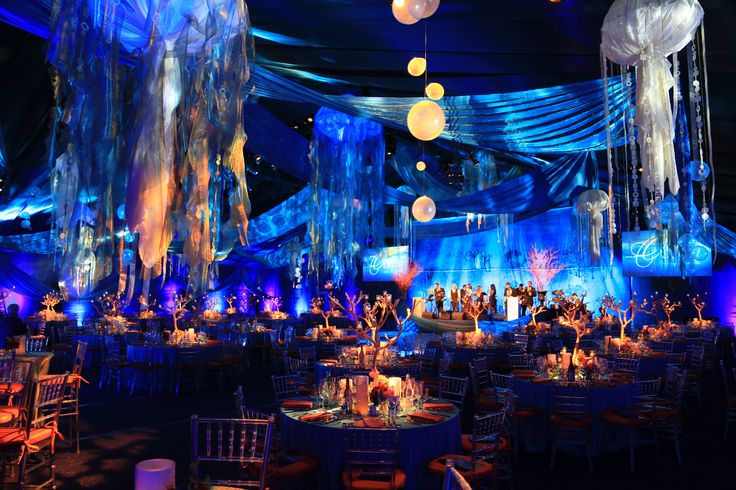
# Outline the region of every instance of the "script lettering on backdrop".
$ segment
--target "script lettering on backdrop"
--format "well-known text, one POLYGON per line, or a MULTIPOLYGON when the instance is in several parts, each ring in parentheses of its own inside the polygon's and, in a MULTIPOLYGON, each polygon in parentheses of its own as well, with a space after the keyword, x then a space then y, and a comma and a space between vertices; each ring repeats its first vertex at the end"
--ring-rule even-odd
POLYGON ((393 281, 394 274, 400 272, 405 272, 408 266, 409 256, 408 246, 402 246, 400 247, 387 247, 379 249, 366 251, 363 257, 363 281, 372 282, 384 282, 393 281))
POLYGON ((691 240, 688 245, 689 249, 686 257, 682 257, 679 246, 673 251, 667 244, 667 240, 659 235, 657 231, 651 230, 636 232, 623 232, 622 255, 623 269, 624 275, 637 276, 680 276, 684 273, 681 267, 681 262, 686 259, 685 272, 687 276, 706 276, 711 275, 711 249, 697 241, 691 240))

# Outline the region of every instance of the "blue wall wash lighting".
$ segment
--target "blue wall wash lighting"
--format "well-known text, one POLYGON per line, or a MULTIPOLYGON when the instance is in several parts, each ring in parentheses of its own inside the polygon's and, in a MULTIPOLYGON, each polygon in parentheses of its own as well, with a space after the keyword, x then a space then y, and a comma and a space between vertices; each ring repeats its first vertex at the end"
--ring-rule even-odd
POLYGON ((666 232, 651 231, 629 232, 623 232, 622 251, 623 271, 625 275, 634 276, 682 276, 685 269, 688 276, 711 276, 711 249, 696 240, 691 238, 687 246, 687 253, 683 254, 679 245, 673 248, 669 246, 666 232))

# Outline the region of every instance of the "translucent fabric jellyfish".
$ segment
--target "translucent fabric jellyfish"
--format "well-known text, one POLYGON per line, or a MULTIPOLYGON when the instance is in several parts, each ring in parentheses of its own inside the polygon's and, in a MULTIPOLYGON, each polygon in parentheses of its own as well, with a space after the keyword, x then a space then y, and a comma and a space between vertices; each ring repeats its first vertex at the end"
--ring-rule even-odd
POLYGON ((635 124, 638 128, 638 140, 642 153, 642 183, 647 190, 660 198, 665 195, 665 180, 668 181, 670 193, 675 194, 679 191, 679 183, 675 160, 673 112, 670 95, 676 83, 668 57, 680 51, 692 41, 703 17, 703 10, 697 0, 616 0, 607 13, 602 28, 602 53, 610 60, 621 65, 637 67, 635 124))
POLYGON ((589 256, 591 264, 596 265, 600 264, 600 239, 603 227, 603 217, 601 213, 609 208, 610 202, 609 197, 604 191, 595 189, 589 189, 580 194, 576 202, 576 210, 579 216, 587 216, 587 236, 589 256))

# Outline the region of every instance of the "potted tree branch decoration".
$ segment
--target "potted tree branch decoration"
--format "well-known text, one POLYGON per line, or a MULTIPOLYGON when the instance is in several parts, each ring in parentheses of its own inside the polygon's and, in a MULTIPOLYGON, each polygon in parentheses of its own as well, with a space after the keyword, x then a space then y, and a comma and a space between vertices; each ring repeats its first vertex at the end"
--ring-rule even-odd
POLYGON ((231 294, 231 295, 225 298, 227 303, 228 303, 228 307, 225 312, 229 315, 234 315, 238 313, 238 309, 234 306, 238 298, 233 294, 231 294))
POLYGON ((356 326, 349 328, 360 339, 369 341, 373 349, 370 376, 375 382, 379 378, 378 363, 381 354, 395 344, 403 332, 403 328, 406 322, 412 315, 416 306, 416 302, 411 308, 407 308, 407 316, 402 318, 398 315, 397 310, 400 300, 392 300, 391 295, 386 293, 377 296, 374 303, 370 304, 361 292, 356 296, 351 296, 346 293, 347 306, 343 306, 336 298, 330 296, 333 305, 353 318, 356 326), (395 320, 397 327, 397 335, 391 339, 386 334, 382 342, 380 333, 390 317, 395 320), (363 303, 363 313, 358 315, 358 307, 363 303))
POLYGON ((697 295, 691 297, 689 293, 687 296, 694 308, 697 310, 698 318, 697 322, 694 322, 700 327, 706 326, 702 316, 702 312, 705 307, 707 303, 706 304, 705 298, 701 299, 700 294, 695 294, 697 295))
POLYGON ((669 329, 672 325, 671 318, 671 314, 678 308, 682 306, 682 302, 674 302, 670 300, 666 293, 664 297, 660 303, 661 307, 665 314, 667 318, 666 327, 669 331, 669 329))
POLYGON ((41 303, 42 305, 46 306, 46 310, 41 310, 40 315, 47 321, 56 320, 63 316, 63 314, 61 315, 55 311, 55 307, 63 301, 63 297, 59 291, 52 291, 43 296, 41 303))
POLYGON ((154 311, 149 310, 156 305, 156 299, 152 300, 148 297, 142 294, 138 298, 141 309, 139 313, 139 317, 143 319, 152 318, 156 317, 154 311))
POLYGON ((543 303, 546 299, 546 288, 558 273, 567 268, 567 265, 563 263, 559 260, 559 254, 558 250, 551 248, 538 249, 533 245, 528 255, 529 262, 528 268, 533 278, 537 291, 539 301, 543 303))
POLYGON ((320 296, 312 299, 312 308, 310 311, 314 314, 318 314, 322 316, 325 322, 325 328, 327 329, 331 328, 329 322, 330 318, 337 315, 338 311, 336 309, 339 303, 332 295, 330 292, 329 301, 329 309, 325 311, 324 304, 324 299, 320 296))
POLYGON ((485 303, 480 296, 476 301, 468 300, 466 313, 474 320, 475 331, 474 334, 476 337, 480 334, 481 330, 479 326, 479 317, 488 310, 485 303))
POLYGON ((187 296, 183 291, 180 295, 175 296, 174 302, 168 309, 172 316, 173 321, 174 333, 178 332, 180 330, 178 327, 178 321, 181 320, 188 311, 187 306, 192 300, 191 296, 187 296))
POLYGON ((607 294, 602 298, 602 303, 609 310, 616 312, 619 320, 620 328, 620 335, 619 340, 622 342, 626 341, 625 330, 634 320, 637 313, 638 312, 646 309, 648 302, 645 298, 640 305, 636 302, 637 294, 635 291, 625 310, 621 300, 616 301, 615 298, 607 294))
POLYGON ((580 319, 577 318, 578 313, 583 309, 586 294, 584 291, 579 297, 576 292, 569 296, 560 290, 556 290, 552 301, 558 306, 565 319, 566 325, 572 328, 576 334, 576 338, 572 356, 573 365, 577 365, 580 340, 587 323, 588 317, 581 315, 580 319))

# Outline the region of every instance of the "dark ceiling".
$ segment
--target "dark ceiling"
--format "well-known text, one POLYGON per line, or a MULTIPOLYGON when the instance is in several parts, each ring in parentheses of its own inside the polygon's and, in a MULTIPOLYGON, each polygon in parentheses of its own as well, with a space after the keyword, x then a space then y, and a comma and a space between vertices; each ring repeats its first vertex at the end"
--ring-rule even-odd
MULTIPOLYGON (((423 52, 426 26, 430 80, 442 82, 448 95, 498 93, 571 83, 600 77, 600 26, 612 0, 564 0, 560 5, 544 0, 443 0, 437 13, 428 22, 406 27, 393 20, 388 0, 341 1, 337 0, 252 0, 248 2, 252 24, 256 30, 257 63, 323 92, 390 96, 421 95, 422 83, 406 74, 406 61, 423 52)), ((736 100, 732 87, 736 86, 736 30, 731 25, 736 16, 736 0, 701 0, 705 13, 716 178, 717 220, 732 229, 736 229, 736 169, 730 164, 736 152, 736 100)), ((28 121, 23 128, 7 127, 13 112, 26 110, 24 104, 39 104, 50 97, 43 58, 44 42, 7 25, 0 25, 0 118, 9 148, 17 138, 13 132, 38 131, 37 147, 16 152, 14 165, 22 165, 24 160, 43 157, 38 145, 45 131, 38 121, 28 121)), ((255 212, 263 211, 298 189, 302 184, 263 163, 258 175, 251 178, 255 212)), ((318 108, 264 100, 264 104, 288 124, 302 123, 318 108)))

